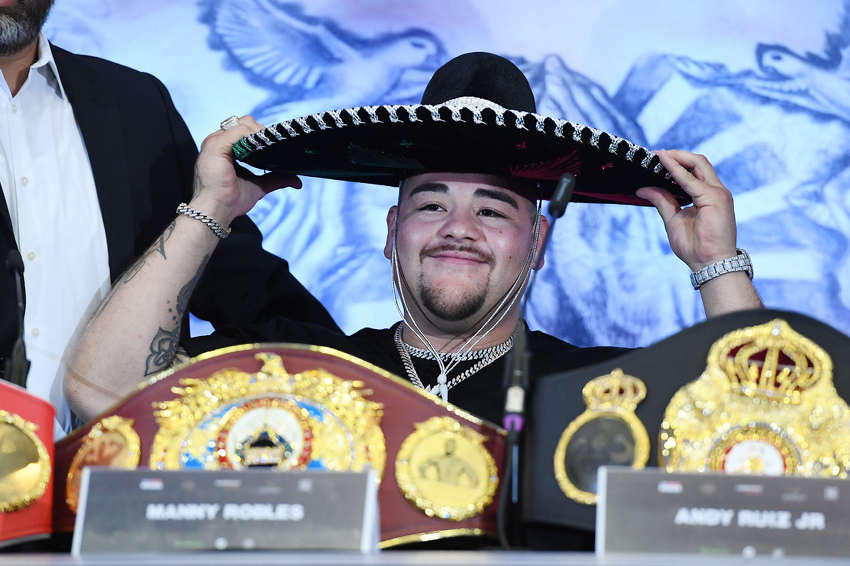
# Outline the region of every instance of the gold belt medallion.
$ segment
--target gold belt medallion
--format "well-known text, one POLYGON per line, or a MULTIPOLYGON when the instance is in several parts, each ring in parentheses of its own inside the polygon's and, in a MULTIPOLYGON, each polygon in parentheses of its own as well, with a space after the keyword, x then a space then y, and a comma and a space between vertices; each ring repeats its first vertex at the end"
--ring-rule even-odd
POLYGON ((27 507, 39 499, 44 493, 51 476, 51 464, 49 455, 45 446, 35 433, 38 429, 37 425, 15 414, 0 409, 0 513, 14 512, 27 507))
POLYGON ((140 439, 133 427, 133 420, 115 416, 111 416, 103 419, 94 425, 90 430, 87 437, 73 458, 67 475, 66 490, 66 501, 70 509, 76 513, 78 502, 82 468, 88 466, 105 466, 117 469, 137 469, 140 459, 140 439))
POLYGON ((434 417, 422 423, 416 423, 416 430, 405 439, 399 450, 396 461, 396 480, 405 497, 429 516, 448 520, 461 521, 481 513, 492 501, 498 485, 498 472, 494 459, 484 446, 485 436, 449 417, 434 417))
POLYGON ((561 436, 554 454, 554 465, 555 475, 561 489, 569 498, 581 504, 595 505, 597 501, 597 470, 604 465, 621 465, 642 468, 646 465, 649 455, 649 438, 645 428, 635 413, 636 406, 646 397, 646 386, 640 379, 623 373, 622 369, 616 369, 609 374, 595 378, 584 386, 582 393, 587 409, 567 426, 561 436))
POLYGON ((221 370, 205 379, 184 379, 174 391, 180 395, 174 400, 155 404, 155 417, 159 426, 151 451, 150 466, 156 469, 241 469, 260 467, 280 469, 321 469, 337 471, 362 471, 369 465, 381 476, 386 460, 385 440, 380 425, 383 412, 380 404, 367 399, 362 382, 344 380, 320 368, 296 374, 287 373, 279 356, 267 352, 256 355, 264 364, 260 372, 252 373, 234 369, 221 370))
POLYGON ((700 377, 677 392, 666 409, 659 442, 660 460, 669 471, 716 471, 770 475, 790 475, 846 477, 850 458, 850 408, 835 390, 832 379, 832 360, 824 349, 795 331, 783 320, 777 319, 769 323, 728 333, 713 345, 708 356, 706 369, 700 377))

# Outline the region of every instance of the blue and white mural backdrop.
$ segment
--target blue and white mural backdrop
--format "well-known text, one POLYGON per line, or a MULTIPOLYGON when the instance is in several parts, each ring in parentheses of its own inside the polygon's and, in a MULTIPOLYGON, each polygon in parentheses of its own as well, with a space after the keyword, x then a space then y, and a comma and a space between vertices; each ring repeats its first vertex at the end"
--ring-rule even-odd
MULTIPOLYGON (((757 288, 768 306, 808 313, 850 334, 850 4, 850 0, 751 0, 744 2, 649 0, 548 1, 544 0, 308 0, 59 0, 46 29, 54 42, 69 49, 105 57, 154 74, 166 83, 198 143, 228 115, 250 113, 267 124, 318 111, 368 104, 416 102, 437 65, 460 53, 482 49, 508 56, 521 64, 537 94, 538 112, 583 123, 655 148, 682 148, 706 155, 735 196, 740 243, 754 258, 757 288)), ((690 288, 687 268, 669 251, 662 223, 653 208, 575 204, 558 224, 546 265, 537 280, 529 323, 576 344, 646 345, 703 319, 699 295, 690 288)), ((272 193, 251 214, 265 235, 265 247, 288 259, 295 274, 326 305, 345 330, 386 326, 398 319, 391 292, 389 264, 380 251, 384 243, 386 210, 397 198, 393 189, 306 179, 304 190, 272 193)))

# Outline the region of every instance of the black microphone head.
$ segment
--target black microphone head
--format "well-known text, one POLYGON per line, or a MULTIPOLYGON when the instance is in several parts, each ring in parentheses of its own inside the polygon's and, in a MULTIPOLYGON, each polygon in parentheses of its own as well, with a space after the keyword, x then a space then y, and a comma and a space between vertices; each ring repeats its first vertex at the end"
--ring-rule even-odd
POLYGON ((565 173, 558 182, 548 207, 548 211, 551 217, 555 218, 559 218, 563 215, 570 200, 575 186, 575 176, 570 173, 565 173))
POLYGON ((6 264, 6 268, 9 273, 16 273, 18 272, 23 273, 24 269, 24 265, 22 257, 20 253, 17 249, 10 249, 7 255, 6 264))

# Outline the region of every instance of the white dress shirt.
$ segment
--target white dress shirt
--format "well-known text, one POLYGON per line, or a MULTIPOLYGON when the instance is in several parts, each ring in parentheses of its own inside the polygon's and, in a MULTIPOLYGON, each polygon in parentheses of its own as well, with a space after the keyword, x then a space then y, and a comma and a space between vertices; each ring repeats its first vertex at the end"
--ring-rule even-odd
POLYGON ((38 57, 20 91, 13 97, 5 80, 0 82, 0 179, 18 247, 23 258, 26 294, 25 345, 31 364, 26 389, 52 403, 56 410, 56 439, 72 429, 72 417, 62 392, 62 380, 67 360, 84 325, 110 288, 110 278, 106 237, 88 155, 71 106, 66 96, 46 38, 42 32, 39 40, 38 57))

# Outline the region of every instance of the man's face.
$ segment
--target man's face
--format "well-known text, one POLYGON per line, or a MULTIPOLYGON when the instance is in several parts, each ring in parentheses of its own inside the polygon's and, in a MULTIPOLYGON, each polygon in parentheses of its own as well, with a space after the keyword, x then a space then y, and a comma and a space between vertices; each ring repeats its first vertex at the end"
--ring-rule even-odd
MULTIPOLYGON (((532 243, 535 206, 530 200, 511 188, 510 182, 501 177, 477 174, 427 173, 407 179, 403 185, 399 206, 391 209, 388 215, 388 237, 385 249, 386 258, 391 258, 393 234, 397 226, 397 253, 402 276, 409 286, 414 299, 424 310, 429 319, 438 318, 441 329, 463 331, 477 322, 494 308, 519 277, 526 263, 532 243)), ((544 233, 546 226, 541 226, 541 238, 544 233)))
POLYGON ((30 45, 35 41, 53 5, 54 0, 0 0, 0 56, 14 55, 30 45))

